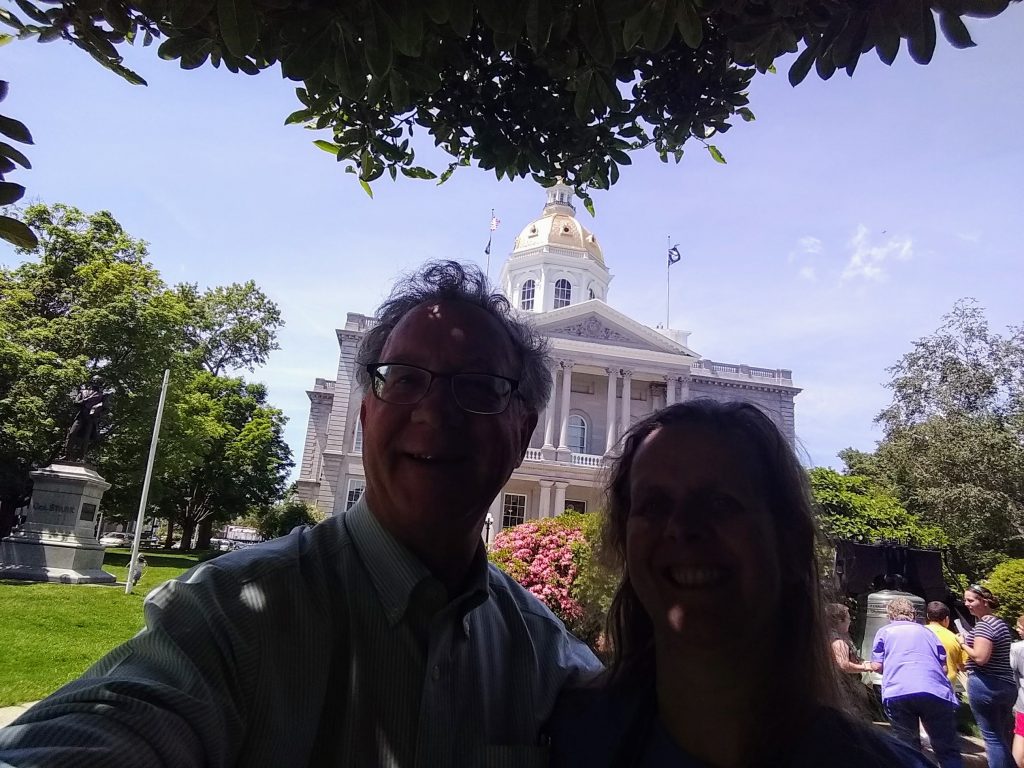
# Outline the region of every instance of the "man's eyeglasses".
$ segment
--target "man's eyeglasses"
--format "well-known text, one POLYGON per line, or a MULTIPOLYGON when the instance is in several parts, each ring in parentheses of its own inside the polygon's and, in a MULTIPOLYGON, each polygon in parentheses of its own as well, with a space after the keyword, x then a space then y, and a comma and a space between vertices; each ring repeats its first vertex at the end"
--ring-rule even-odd
POLYGON ((411 365, 387 363, 367 364, 366 369, 370 376, 373 393, 378 399, 391 404, 410 405, 420 402, 427 394, 434 379, 449 379, 453 398, 461 408, 471 414, 494 415, 504 412, 508 406, 513 392, 517 390, 519 381, 494 374, 472 373, 440 374, 411 365))

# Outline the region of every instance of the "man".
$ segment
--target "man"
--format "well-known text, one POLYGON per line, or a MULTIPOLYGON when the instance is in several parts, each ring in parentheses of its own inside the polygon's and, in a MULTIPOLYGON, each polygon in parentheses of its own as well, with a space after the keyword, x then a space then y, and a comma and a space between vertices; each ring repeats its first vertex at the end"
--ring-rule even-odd
POLYGON ((494 294, 478 269, 436 262, 397 287, 378 312, 378 325, 363 338, 357 374, 364 393, 361 407, 366 493, 351 510, 301 532, 211 561, 153 594, 147 601, 147 630, 102 660, 84 676, 37 705, 0 734, 0 766, 421 766, 541 764, 540 729, 562 687, 600 668, 596 659, 549 611, 511 579, 487 564, 480 533, 487 507, 522 460, 551 384, 543 341, 494 294))
POLYGON ((962 758, 959 749, 955 715, 958 703, 946 674, 946 654, 942 645, 933 633, 916 622, 915 607, 907 598, 897 597, 888 602, 887 611, 890 623, 877 630, 873 641, 872 660, 882 675, 881 693, 883 704, 897 738, 921 751, 920 726, 924 727, 941 768, 962 768, 962 758))
POLYGON ((966 655, 956 635, 949 630, 950 618, 950 612, 947 606, 939 601, 932 601, 927 604, 926 608, 927 626, 938 638, 946 653, 946 674, 952 686, 956 684, 959 673, 965 669, 966 655))

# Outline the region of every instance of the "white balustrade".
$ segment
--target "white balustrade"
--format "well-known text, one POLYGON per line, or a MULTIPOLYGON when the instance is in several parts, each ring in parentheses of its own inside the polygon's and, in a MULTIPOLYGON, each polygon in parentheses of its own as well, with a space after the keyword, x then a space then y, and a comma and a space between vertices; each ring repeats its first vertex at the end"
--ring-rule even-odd
POLYGON ((529 461, 543 461, 541 449, 532 448, 528 448, 525 455, 524 460, 529 461))
POLYGON ((579 453, 573 453, 571 456, 571 464, 577 466, 596 467, 598 468, 602 466, 604 456, 579 453))

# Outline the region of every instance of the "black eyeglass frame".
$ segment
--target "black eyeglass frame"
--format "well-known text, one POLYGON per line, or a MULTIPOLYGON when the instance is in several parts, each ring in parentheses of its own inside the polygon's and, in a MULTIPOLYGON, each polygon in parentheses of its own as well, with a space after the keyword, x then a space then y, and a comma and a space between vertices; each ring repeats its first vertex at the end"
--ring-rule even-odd
POLYGON ((519 394, 518 389, 520 384, 519 380, 497 374, 487 372, 465 371, 449 374, 440 373, 418 366, 405 363, 389 362, 365 364, 365 369, 370 377, 371 389, 375 397, 382 402, 394 405, 414 405, 422 401, 427 395, 435 379, 448 379, 450 391, 457 405, 465 412, 477 415, 499 415, 507 410, 513 396, 519 394), (460 401, 455 386, 455 379, 461 376, 483 376, 501 380, 509 384, 510 388, 504 404, 500 410, 494 411, 481 411, 468 408, 460 401), (379 391, 378 382, 384 382, 383 378, 379 373, 379 369, 391 366, 400 366, 423 372, 429 375, 427 384, 419 398, 410 402, 397 403, 384 398, 379 391))

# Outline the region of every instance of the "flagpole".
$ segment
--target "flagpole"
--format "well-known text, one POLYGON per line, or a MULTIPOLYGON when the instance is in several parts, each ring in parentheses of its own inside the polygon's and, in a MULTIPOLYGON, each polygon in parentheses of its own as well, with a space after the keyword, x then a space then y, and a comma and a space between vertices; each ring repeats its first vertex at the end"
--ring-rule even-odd
POLYGON ((148 498, 151 478, 157 447, 169 379, 170 369, 165 369, 153 430, 147 464, 145 472, 133 543, 129 560, 128 575, 126 579, 125 595, 131 594, 133 587, 132 574, 138 557, 141 540, 141 534, 148 498))
POLYGON ((494 224, 495 217, 493 207, 491 210, 491 218, 489 224, 489 229, 490 231, 488 245, 486 251, 487 256, 486 267, 486 276, 489 281, 489 271, 490 255, 493 233, 495 229, 494 224))
MULTIPOLYGON (((671 260, 667 254, 666 257, 666 318, 665 329, 669 330, 670 306, 670 279, 671 273, 670 269, 672 264, 671 260)), ((671 248, 671 236, 667 235, 667 249, 666 254, 671 248)))

